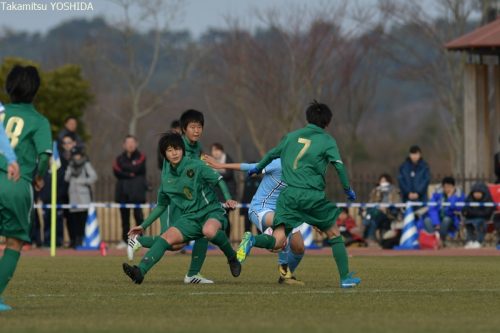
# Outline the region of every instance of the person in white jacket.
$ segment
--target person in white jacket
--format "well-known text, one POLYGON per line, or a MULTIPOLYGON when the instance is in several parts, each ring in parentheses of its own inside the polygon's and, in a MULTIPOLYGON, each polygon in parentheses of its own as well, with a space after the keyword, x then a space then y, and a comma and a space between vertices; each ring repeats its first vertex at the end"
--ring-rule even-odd
MULTIPOLYGON (((75 146, 71 152, 71 159, 65 174, 65 179, 69 184, 69 202, 71 205, 90 204, 92 201, 92 186, 97 180, 97 175, 95 171, 84 152, 82 147, 75 146)), ((71 208, 68 215, 67 226, 71 242, 70 246, 75 248, 81 245, 83 240, 88 209, 86 208, 71 208)))

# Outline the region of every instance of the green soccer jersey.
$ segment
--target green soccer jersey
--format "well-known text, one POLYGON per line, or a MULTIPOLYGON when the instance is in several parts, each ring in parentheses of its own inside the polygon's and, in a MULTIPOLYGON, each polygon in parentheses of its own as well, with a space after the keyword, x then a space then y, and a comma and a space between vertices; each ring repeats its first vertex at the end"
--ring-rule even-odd
MULTIPOLYGON (((45 117, 38 113, 32 104, 9 104, 5 106, 5 112, 0 117, 0 121, 3 121, 6 133, 10 140, 16 154, 21 173, 21 177, 31 183, 37 166, 39 155, 43 153, 52 154, 52 139, 49 121, 45 117)), ((5 172, 8 166, 7 161, 4 156, 0 156, 0 170, 5 172)))
POLYGON ((172 167, 168 162, 165 166, 166 172, 162 174, 162 181, 158 196, 158 205, 167 206, 172 202, 184 214, 198 212, 202 210, 216 206, 221 207, 220 203, 217 198, 213 187, 220 182, 223 182, 222 177, 219 173, 207 166, 203 161, 184 157, 177 167, 172 167))
POLYGON ((349 188, 349 184, 346 172, 335 140, 321 128, 312 124, 310 124, 303 128, 288 134, 281 141, 278 146, 269 151, 258 165, 257 168, 261 170, 271 162, 275 158, 281 157, 282 171, 282 179, 288 186, 298 188, 319 190, 322 191, 325 189, 325 177, 327 165, 331 163, 336 169, 344 189, 349 188))
POLYGON ((185 156, 186 156, 193 159, 198 159, 200 158, 202 153, 202 149, 201 145, 198 141, 193 144, 191 144, 188 138, 184 135, 183 134, 182 138, 185 145, 185 156))

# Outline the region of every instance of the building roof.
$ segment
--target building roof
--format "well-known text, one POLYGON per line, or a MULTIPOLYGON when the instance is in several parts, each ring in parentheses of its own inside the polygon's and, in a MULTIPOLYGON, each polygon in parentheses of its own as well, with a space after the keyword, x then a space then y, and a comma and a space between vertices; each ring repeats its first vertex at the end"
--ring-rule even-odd
POLYGON ((497 18, 496 20, 475 30, 445 44, 445 47, 449 50, 461 50, 480 51, 478 50, 483 49, 495 50, 496 52, 500 52, 500 18, 497 18))

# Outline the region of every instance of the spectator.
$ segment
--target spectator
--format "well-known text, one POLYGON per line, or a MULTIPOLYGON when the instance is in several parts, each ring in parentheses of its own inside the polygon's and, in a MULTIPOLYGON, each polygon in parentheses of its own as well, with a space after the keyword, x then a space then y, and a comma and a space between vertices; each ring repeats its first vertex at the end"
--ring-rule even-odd
MULTIPOLYGON (((174 120, 173 122, 172 120, 170 127, 170 131, 180 134, 182 134, 181 125, 179 120, 174 120)), ((158 166, 159 170, 162 170, 164 161, 163 154, 160 152, 157 153, 158 166)))
POLYGON ((72 136, 76 142, 76 145, 83 148, 84 147, 84 143, 81 137, 77 134, 78 124, 78 120, 75 116, 70 116, 65 119, 64 128, 59 132, 58 137, 58 141, 60 146, 62 146, 64 136, 68 135, 68 134, 72 135, 72 136))
MULTIPOLYGON (((69 203, 68 190, 69 184, 65 180, 65 173, 71 158, 71 151, 76 145, 75 135, 68 133, 62 136, 61 145, 59 151, 61 166, 57 171, 57 195, 56 200, 57 204, 65 204, 69 203)), ((56 246, 60 247, 63 243, 64 229, 64 217, 67 218, 68 210, 59 208, 56 211, 56 246)), ((50 247, 51 231, 51 208, 45 208, 42 210, 43 224, 43 246, 50 247)), ((51 193, 52 189, 51 180, 51 170, 50 167, 44 178, 45 185, 38 194, 42 204, 51 204, 51 193)), ((34 233, 36 234, 40 234, 40 222, 37 215, 35 216, 34 233)), ((37 237, 34 241, 38 242, 41 240, 37 237)))
MULTIPOLYGON (((223 145, 219 143, 213 143, 211 147, 211 156, 219 163, 224 164, 229 163, 233 163, 233 159, 225 153, 223 145)), ((230 169, 216 169, 223 177, 223 179, 227 185, 227 186, 232 197, 235 198, 236 196, 236 183, 235 178, 234 171, 230 169)), ((223 198, 221 192, 219 196, 222 202, 223 198)))
POLYGON ((421 150, 418 146, 412 146, 409 152, 409 156, 400 167, 398 180, 402 199, 404 202, 411 201, 427 201, 427 189, 430 182, 430 172, 428 164, 423 160, 421 150))
MULTIPOLYGON (((500 184, 500 152, 497 152, 494 157, 494 169, 496 177, 496 184, 500 184)), ((499 143, 500 141, 500 136, 499 138, 499 143)))
MULTIPOLYGON (((132 135, 127 135, 124 141, 123 146, 124 151, 114 160, 113 167, 114 174, 118 180, 116 186, 115 198, 118 203, 127 203, 140 204, 145 203, 147 187, 146 178, 146 156, 138 150, 138 140, 132 135)), ((125 249, 127 245, 128 232, 130 228, 130 210, 127 208, 120 208, 120 212, 122 223, 122 240, 117 247, 119 249, 125 249)), ((134 217, 137 226, 143 222, 143 213, 141 208, 134 208, 134 217)))
POLYGON ((441 187, 437 188, 429 202, 428 212, 423 218, 424 225, 423 226, 427 232, 432 233, 438 230, 444 247, 448 234, 458 231, 460 220, 460 214, 461 208, 456 206, 456 202, 464 202, 464 195, 460 189, 456 187, 454 177, 444 177, 441 183, 441 187), (446 207, 442 203, 450 203, 446 207))
MULTIPOLYGON (((364 236, 368 243, 371 245, 376 242, 380 243, 384 234, 392 228, 392 223, 398 218, 399 210, 394 207, 377 207, 367 209, 363 216, 364 236), (379 236, 377 240, 377 232, 379 236)), ((391 204, 399 202, 399 193, 397 189, 393 184, 392 177, 387 174, 382 174, 379 178, 376 187, 371 190, 369 202, 372 203, 380 203, 391 204)))
MULTIPOLYGON (((97 181, 97 175, 93 167, 84 153, 83 148, 76 146, 71 150, 71 159, 65 173, 65 179, 69 184, 69 202, 74 205, 83 204, 90 204, 92 201, 92 185, 97 181)), ((70 247, 75 248, 82 245, 84 235, 88 209, 86 208, 73 208, 69 210, 67 225, 70 238, 70 247)))
POLYGON ((363 246, 366 246, 366 242, 361 235, 361 230, 357 225, 355 220, 350 216, 347 208, 342 208, 341 212, 338 217, 336 222, 341 234, 344 238, 346 247, 351 245, 356 244, 363 246))
MULTIPOLYGON (((466 242, 465 249, 474 249, 481 248, 481 245, 484 239, 486 227, 486 222, 492 215, 496 207, 475 207, 467 206, 463 208, 462 213, 465 218, 465 224, 467 233, 466 238, 466 242)), ((473 186, 471 191, 466 200, 467 203, 477 203, 492 202, 493 200, 486 184, 482 183, 478 183, 473 186)))

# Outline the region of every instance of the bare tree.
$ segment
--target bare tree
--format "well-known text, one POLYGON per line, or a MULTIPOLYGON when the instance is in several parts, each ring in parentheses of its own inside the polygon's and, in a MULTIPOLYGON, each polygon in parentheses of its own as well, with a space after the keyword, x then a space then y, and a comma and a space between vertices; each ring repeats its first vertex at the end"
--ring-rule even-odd
POLYGON ((96 53, 112 70, 118 76, 120 83, 125 86, 128 93, 128 107, 118 116, 125 119, 128 125, 128 132, 133 135, 137 134, 137 128, 140 120, 158 109, 164 102, 166 98, 173 93, 187 73, 189 66, 183 69, 176 80, 169 82, 164 82, 159 86, 154 87, 154 97, 146 93, 148 89, 151 89, 152 79, 158 67, 158 63, 162 54, 168 47, 163 38, 167 33, 181 6, 183 0, 109 0, 119 6, 122 12, 121 17, 114 26, 120 32, 121 41, 117 56, 116 50, 109 50, 105 44, 98 45, 96 53), (136 35, 141 31, 148 31, 152 41, 147 45, 136 35), (148 61, 144 63, 139 53, 145 52, 144 48, 149 48, 150 54, 148 61), (117 58, 123 60, 116 62, 117 58), (113 57, 107 57, 110 53, 113 57))
POLYGON ((465 56, 448 52, 444 47, 445 43, 464 34, 470 26, 471 17, 478 8, 476 1, 453 0, 438 0, 432 3, 433 9, 427 8, 421 1, 403 2, 391 0, 380 1, 379 8, 381 15, 381 22, 386 32, 384 36, 383 52, 401 66, 397 74, 400 79, 411 80, 423 82, 433 89, 435 96, 435 103, 437 112, 443 124, 442 128, 446 135, 449 157, 453 164, 454 173, 463 174, 464 163, 463 120, 463 108, 462 103, 465 56), (413 36, 412 41, 400 38, 406 34, 394 34, 395 30, 406 30, 407 34, 413 36))
MULTIPOLYGON (((365 113, 371 109, 377 82, 376 71, 367 70, 372 66, 372 51, 378 35, 367 32, 363 35, 356 27, 345 23, 348 17, 346 1, 334 6, 326 6, 316 9, 297 7, 286 10, 273 9, 255 13, 267 28, 252 35, 235 20, 229 20, 229 31, 211 41, 212 57, 218 61, 210 61, 204 70, 205 88, 217 97, 228 96, 221 107, 216 109, 225 119, 232 118, 242 119, 248 135, 261 156, 286 133, 295 128, 304 124, 303 110, 315 98, 334 106, 336 119, 343 124, 341 134, 346 136, 344 143, 351 145, 360 141, 357 137, 360 123, 365 113)), ((350 166, 355 152, 345 148, 347 159, 350 166)))

